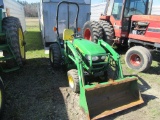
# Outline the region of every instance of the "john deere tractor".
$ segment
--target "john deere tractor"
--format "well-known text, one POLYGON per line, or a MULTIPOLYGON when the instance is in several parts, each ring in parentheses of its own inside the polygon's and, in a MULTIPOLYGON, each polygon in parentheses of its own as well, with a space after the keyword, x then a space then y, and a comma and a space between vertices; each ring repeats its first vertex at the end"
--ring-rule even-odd
MULTIPOLYGON (((0 70, 3 72, 10 72, 16 70, 17 70, 22 66, 23 66, 25 58, 25 44, 24 37, 22 29, 21 24, 18 18, 9 16, 10 17, 6 17, 6 14, 4 9, 3 1, 0 1, 0 70)), ((3 83, 0 77, 0 112, 1 112, 4 105, 4 92, 3 83)))
POLYGON ((80 105, 89 118, 87 119, 98 119, 115 113, 126 109, 143 103, 143 99, 142 99, 138 88, 137 81, 138 79, 135 77, 123 77, 122 69, 120 61, 120 57, 111 46, 102 40, 98 40, 97 44, 91 41, 86 40, 80 37, 78 33, 79 28, 77 22, 79 20, 78 16, 79 12, 79 7, 77 3, 63 1, 58 4, 57 9, 57 17, 56 15, 57 26, 53 29, 57 31, 57 40, 50 45, 50 50, 49 54, 50 60, 52 66, 55 70, 61 67, 61 65, 65 65, 68 71, 67 73, 68 77, 69 85, 73 92, 80 94, 80 105), (66 27, 61 35, 60 31, 59 22, 62 17, 63 16, 59 17, 59 13, 59 9, 61 5, 66 6, 67 11, 68 11, 68 16, 72 16, 69 13, 77 12, 77 15, 73 24, 70 19, 66 19, 67 23, 66 27), (74 5, 75 11, 70 11, 70 7, 73 7, 74 5), (74 27, 69 25, 74 25, 74 27))

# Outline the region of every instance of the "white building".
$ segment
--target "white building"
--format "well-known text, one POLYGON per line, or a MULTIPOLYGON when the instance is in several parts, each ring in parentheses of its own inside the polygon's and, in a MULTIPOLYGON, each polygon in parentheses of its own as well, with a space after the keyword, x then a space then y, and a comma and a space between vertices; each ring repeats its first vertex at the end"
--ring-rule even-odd
POLYGON ((160 6, 153 6, 152 9, 152 14, 155 15, 160 15, 160 6))

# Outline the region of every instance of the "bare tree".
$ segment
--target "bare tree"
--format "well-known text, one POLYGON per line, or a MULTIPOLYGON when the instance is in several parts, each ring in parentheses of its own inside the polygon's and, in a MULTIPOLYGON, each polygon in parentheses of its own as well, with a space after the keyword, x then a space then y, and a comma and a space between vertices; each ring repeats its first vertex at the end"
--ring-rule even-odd
POLYGON ((25 14, 26 17, 38 17, 38 9, 39 3, 28 3, 27 1, 23 1, 17 0, 17 2, 18 2, 24 6, 25 14))

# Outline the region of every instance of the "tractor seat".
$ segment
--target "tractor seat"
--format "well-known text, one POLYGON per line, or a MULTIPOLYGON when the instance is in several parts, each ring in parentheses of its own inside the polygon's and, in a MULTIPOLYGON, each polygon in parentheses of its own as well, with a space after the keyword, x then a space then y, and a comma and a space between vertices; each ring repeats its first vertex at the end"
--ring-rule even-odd
POLYGON ((72 41, 74 38, 73 34, 74 36, 74 33, 72 29, 64 29, 63 34, 63 40, 65 40, 72 41))

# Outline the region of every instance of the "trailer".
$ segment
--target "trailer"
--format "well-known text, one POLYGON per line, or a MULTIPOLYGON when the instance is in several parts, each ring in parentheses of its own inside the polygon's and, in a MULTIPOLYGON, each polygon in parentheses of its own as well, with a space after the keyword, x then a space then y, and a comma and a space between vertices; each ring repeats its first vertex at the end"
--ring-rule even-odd
MULTIPOLYGON (((62 1, 62 0, 42 0, 40 1, 39 16, 40 28, 43 40, 43 42, 45 49, 45 53, 48 54, 49 52, 49 48, 50 44, 52 44, 56 39, 57 34, 53 30, 53 29, 56 25, 56 11, 58 3, 62 1)), ((79 34, 82 34, 82 28, 85 22, 89 20, 90 20, 90 16, 91 0, 76 0, 76 3, 78 3, 80 7, 78 23, 78 28, 81 28, 81 31, 80 29, 79 34)), ((68 15, 66 10, 65 12, 65 7, 66 9, 67 5, 63 5, 60 9, 61 17, 59 21, 59 29, 62 29, 59 31, 63 32, 63 28, 67 25, 68 21, 65 21, 64 17, 65 19, 68 15)), ((70 15, 71 13, 70 19, 71 21, 75 19, 72 18, 76 18, 74 16, 76 15, 74 11, 75 11, 75 7, 76 6, 72 5, 69 10, 70 15)), ((75 2, 75 0, 64 0, 66 1, 75 2)), ((74 26, 73 24, 72 26, 74 26)))

